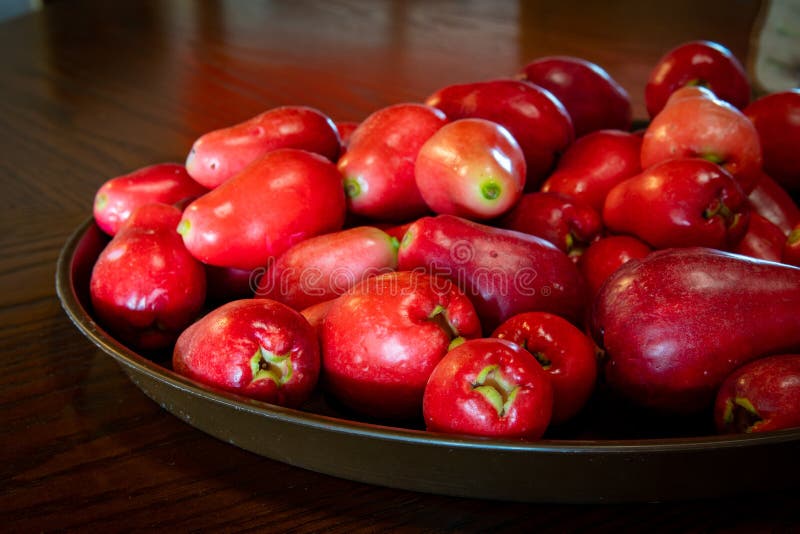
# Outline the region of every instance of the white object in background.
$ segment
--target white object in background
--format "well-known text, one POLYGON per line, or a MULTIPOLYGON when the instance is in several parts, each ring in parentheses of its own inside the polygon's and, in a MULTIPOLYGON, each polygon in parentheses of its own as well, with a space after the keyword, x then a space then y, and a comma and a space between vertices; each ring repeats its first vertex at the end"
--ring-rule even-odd
POLYGON ((763 92, 771 93, 800 87, 800 0, 772 0, 767 3, 760 28, 754 36, 753 42, 756 52, 753 64, 753 76, 756 86, 763 92))

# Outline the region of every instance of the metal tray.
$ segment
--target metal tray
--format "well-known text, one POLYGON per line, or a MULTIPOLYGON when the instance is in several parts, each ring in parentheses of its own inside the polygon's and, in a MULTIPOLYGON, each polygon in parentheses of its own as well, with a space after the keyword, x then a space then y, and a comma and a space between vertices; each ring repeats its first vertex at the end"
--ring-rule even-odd
POLYGON ((108 240, 89 218, 73 233, 61 251, 56 272, 56 289, 64 309, 77 328, 118 363, 133 383, 159 405, 187 423, 221 440, 271 459, 326 474, 372 484, 438 494, 489 499, 536 502, 622 502, 709 498, 800 487, 800 429, 752 435, 714 436, 706 418, 680 420, 652 418, 606 397, 601 390, 583 415, 569 426, 551 431, 539 442, 500 441, 426 433, 417 421, 401 427, 356 419, 320 394, 301 410, 283 408, 209 388, 170 371, 168 355, 141 355, 123 346, 93 321, 87 290, 92 266, 108 240))

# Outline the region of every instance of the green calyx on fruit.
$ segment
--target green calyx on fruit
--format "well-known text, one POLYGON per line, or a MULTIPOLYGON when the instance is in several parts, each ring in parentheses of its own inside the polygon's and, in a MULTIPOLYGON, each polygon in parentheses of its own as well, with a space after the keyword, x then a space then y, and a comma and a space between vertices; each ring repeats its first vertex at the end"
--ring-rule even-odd
POLYGON ((409 230, 404 234, 400 244, 399 248, 405 249, 408 248, 413 241, 415 236, 413 231, 409 230))
POLYGON ((433 311, 428 315, 428 319, 438 325, 448 336, 451 342, 459 337, 459 332, 450 321, 445 308, 441 305, 436 305, 433 311))
POLYGON ((463 344, 466 340, 464 337, 460 336, 453 338, 448 347, 448 352, 459 346, 463 344))
POLYGON ((548 370, 552 364, 551 360, 541 351, 532 351, 531 353, 537 360, 544 370, 548 370))
POLYGON ((800 227, 795 227, 789 234, 787 240, 787 244, 791 246, 795 245, 796 243, 800 242, 800 227))
POLYGON ((498 365, 488 365, 481 370, 472 386, 473 390, 480 394, 494 407, 497 412, 498 416, 502 417, 506 415, 514 401, 519 389, 519 387, 507 381, 500 371, 498 365))
POLYGON ((706 219, 711 219, 716 216, 720 217, 724 220, 727 227, 731 228, 739 222, 741 218, 741 214, 737 213, 734 214, 724 203, 721 199, 714 199, 704 211, 702 216, 706 219))
POLYGON ((707 153, 702 155, 702 158, 710 162, 720 165, 725 161, 725 158, 717 154, 711 153, 707 153))
POLYGON ((689 86, 695 86, 699 87, 710 88, 708 81, 704 79, 700 78, 696 78, 689 81, 684 85, 689 86))
POLYGON ((178 234, 185 237, 189 232, 191 228, 191 222, 187 219, 182 219, 179 223, 176 230, 178 234))
POLYGON ((344 186, 345 192, 348 198, 353 198, 358 197, 361 193, 361 186, 356 178, 346 178, 344 181, 344 186))
POLYGON ((269 351, 260 345, 250 360, 250 366, 252 374, 251 384, 257 381, 268 379, 273 381, 279 387, 287 383, 292 377, 293 371, 290 354, 277 355, 269 351))
POLYGON ((738 432, 752 432, 763 419, 761 417, 758 412, 749 400, 745 397, 736 397, 726 401, 723 417, 725 424, 730 426, 738 432))
POLYGON ((495 181, 490 179, 481 184, 480 189, 481 194, 485 200, 493 200, 497 199, 500 195, 502 191, 501 185, 495 181))
POLYGON ((95 201, 95 210, 103 210, 108 203, 108 197, 105 193, 101 193, 96 196, 95 201))

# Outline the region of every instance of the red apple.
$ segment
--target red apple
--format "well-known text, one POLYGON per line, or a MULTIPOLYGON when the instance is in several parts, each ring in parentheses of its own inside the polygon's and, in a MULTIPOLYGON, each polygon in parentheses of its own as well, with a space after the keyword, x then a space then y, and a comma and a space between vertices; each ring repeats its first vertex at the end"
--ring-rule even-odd
POLYGON ((593 208, 564 194, 549 192, 526 193, 511 211, 496 224, 501 227, 537 236, 549 241, 576 261, 588 245, 598 237, 603 228, 601 217, 593 208))
POLYGON ((294 245, 276 259, 269 262, 256 290, 256 297, 274 299, 300 311, 314 304, 332 299, 344 293, 365 278, 396 270, 398 241, 376 227, 361 226, 310 238, 294 245))
POLYGON ((753 210, 780 228, 785 235, 789 234, 794 226, 800 223, 800 209, 786 190, 768 175, 762 173, 756 186, 748 197, 753 210))
POLYGON ((356 412, 378 418, 411 418, 420 416, 424 387, 432 370, 447 351, 452 341, 458 337, 471 338, 480 336, 481 326, 470 300, 450 281, 417 272, 394 272, 366 279, 332 303, 322 323, 323 366, 326 389, 341 402, 356 412))
POLYGON ((719 166, 703 159, 693 158, 680 158, 667 160, 647 168, 640 174, 624 181, 613 188, 606 198, 603 214, 604 223, 612 232, 632 234, 655 248, 702 246, 724 249, 729 249, 737 244, 746 231, 749 218, 749 205, 739 186, 727 172, 719 166))
POLYGON ((492 336, 514 342, 532 354, 548 374, 553 388, 553 405, 552 422, 558 424, 573 418, 585 405, 594 390, 597 378, 597 364, 594 342, 577 328, 561 317, 543 312, 527 312, 512 317, 501 325, 493 332, 492 336))
POLYGON ((113 178, 104 183, 96 193, 93 208, 94 219, 100 228, 109 235, 114 236, 120 227, 139 206, 150 203, 174 204, 184 200, 197 198, 208 191, 189 176, 183 165, 172 163, 162 163, 141 168, 128 174, 113 178))
POLYGON ((578 264, 580 270, 587 282, 591 296, 596 295, 607 278, 611 276, 618 268, 631 259, 641 259, 648 255, 652 250, 647 244, 632 236, 619 235, 604 237, 592 243, 580 257, 578 264))
POLYGON ((294 244, 306 238, 340 229, 344 221, 345 203, 340 176, 335 165, 318 154, 296 149, 280 149, 268 153, 254 162, 233 178, 190 204, 184 211, 179 230, 188 249, 199 260, 212 265, 250 270, 265 266, 270 258, 281 254, 294 244))
POLYGON ((229 302, 212 311, 185 330, 177 340, 173 355, 173 367, 175 372, 206 384, 252 398, 284 406, 299 406, 309 398, 315 387, 319 376, 320 358, 317 340, 314 330, 299 313, 280 303, 267 299, 246 299, 229 302))
POLYGON ((204 134, 193 145, 186 161, 186 168, 191 177, 209 189, 213 189, 236 175, 251 163, 273 150, 285 148, 299 149, 317 153, 331 161, 337 161, 340 149, 340 142, 336 127, 332 120, 316 109, 304 106, 283 106, 271 109, 241 123, 204 134))
POLYGON ((548 91, 536 85, 518 80, 495 80, 491 81, 452 85, 441 89, 426 99, 426 104, 439 108, 452 120, 468 118, 482 118, 506 127, 519 144, 525 156, 527 173, 526 184, 528 190, 535 190, 544 178, 552 169, 558 155, 565 150, 574 139, 574 131, 568 114, 562 103, 548 91))
POLYGON ((630 130, 632 121, 632 109, 628 93, 600 66, 584 59, 568 56, 555 56, 536 59, 525 66, 521 73, 523 78, 550 91, 561 101, 571 117, 576 137, 580 137, 597 130, 606 129, 630 130))
POLYGON ((720 432, 734 433, 739 432, 753 433, 800 427, 800 354, 780 354, 766 357, 746 364, 735 371, 724 381, 718 392, 714 409, 714 417, 717 428, 720 432))
POLYGON ((780 262, 782 258, 783 254, 786 237, 782 231, 775 225, 765 218, 756 213, 751 213, 750 216, 747 231, 737 245, 733 248, 733 252, 763 260, 780 262))
POLYGON ((691 41, 680 45, 666 53, 656 64, 650 74, 645 90, 645 102, 650 117, 655 117, 664 107, 670 96, 677 90, 685 86, 699 86, 708 88, 719 98, 740 109, 744 108, 750 100, 750 85, 743 67, 729 49, 718 43, 707 41, 691 41))
POLYGON ((800 89, 794 89, 763 96, 756 100, 744 109, 744 113, 752 122, 759 135, 763 152, 763 165, 765 172, 785 188, 796 193, 800 193, 800 135, 800 89))
POLYGON ((679 89, 672 96, 668 105, 652 120, 645 133, 642 145, 641 162, 643 169, 667 159, 691 157, 700 157, 719 164, 734 177, 747 195, 752 191, 761 175, 762 154, 758 133, 748 118, 731 105, 714 97, 710 91, 699 87, 679 89))
POLYGON ((173 206, 164 204, 147 204, 137 208, 98 257, 91 274, 90 292, 93 309, 98 321, 120 340, 135 349, 151 350, 164 348, 172 344, 183 329, 191 323, 201 311, 205 299, 206 281, 204 268, 186 249, 176 230, 182 212, 173 206))
POLYGON ((525 311, 548 311, 577 321, 582 317, 586 298, 584 282, 577 268, 567 255, 546 240, 524 233, 492 227, 449 215, 420 218, 407 231, 398 253, 398 265, 401 270, 423 270, 452 279, 473 301, 484 326, 488 331, 512 316, 525 311))
POLYGON ((450 351, 433 370, 424 392, 423 410, 426 426, 429 431, 526 440, 537 440, 543 435, 550 421, 553 402, 553 392, 549 377, 532 355, 513 343, 499 339, 476 339, 467 341, 450 351))
POLYGON ((434 213, 455 215, 471 219, 490 219, 501 215, 506 212, 519 200, 525 185, 526 170, 525 157, 517 142, 505 128, 491 121, 480 119, 460 119, 448 124, 440 129, 428 139, 419 151, 414 169, 417 186, 426 204, 434 213))
POLYGON ((566 194, 590 206, 600 213, 608 191, 620 182, 641 172, 640 158, 642 139, 640 135, 617 130, 599 130, 578 138, 562 155, 555 170, 542 185, 541 191, 566 194))
POLYGON ((425 142, 447 122, 443 113, 435 108, 412 103, 403 103, 380 109, 365 119, 352 134, 347 152, 338 162, 338 168, 344 179, 349 211, 356 215, 376 220, 402 222, 428 213, 428 209, 416 185, 414 174, 414 166, 418 153, 425 142))

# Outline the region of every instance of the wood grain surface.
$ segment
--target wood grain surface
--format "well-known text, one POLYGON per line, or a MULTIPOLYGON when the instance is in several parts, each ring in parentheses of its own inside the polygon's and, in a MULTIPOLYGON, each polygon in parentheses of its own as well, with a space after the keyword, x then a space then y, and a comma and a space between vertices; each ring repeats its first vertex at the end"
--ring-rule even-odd
POLYGON ((158 161, 183 161, 193 140, 206 131, 235 123, 279 104, 309 104, 340 120, 359 120, 385 104, 421 100, 445 84, 512 76, 530 59, 549 54, 577 55, 601 64, 630 92, 636 117, 644 117, 643 88, 651 67, 668 48, 693 38, 720 40, 747 63, 752 30, 761 4, 753 0, 660 2, 622 1, 385 1, 95 1, 62 0, 50 3, 42 11, 0 24, 0 445, 0 527, 4 532, 160 530, 300 532, 577 531, 788 531, 797 528, 799 493, 762 492, 739 501, 710 500, 678 503, 589 506, 492 502, 413 493, 350 482, 270 461, 217 440, 176 419, 142 394, 109 357, 93 347, 71 324, 54 296, 55 259, 70 232, 89 215, 95 190, 109 178, 158 161))

